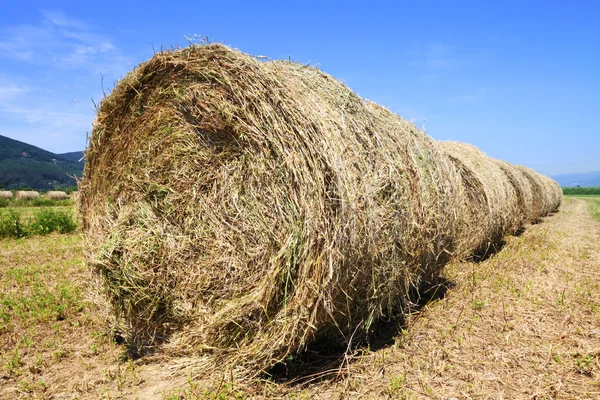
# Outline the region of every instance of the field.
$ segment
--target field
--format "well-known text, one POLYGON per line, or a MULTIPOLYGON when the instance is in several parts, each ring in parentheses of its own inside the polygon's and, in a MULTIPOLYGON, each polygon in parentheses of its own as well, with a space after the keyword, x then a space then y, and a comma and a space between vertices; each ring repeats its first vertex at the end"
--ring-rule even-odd
POLYGON ((314 398, 481 399, 594 399, 600 397, 600 197, 565 197, 559 212, 543 219, 542 223, 528 226, 521 235, 508 237, 502 249, 487 260, 476 263, 455 263, 448 266, 438 285, 421 293, 420 305, 401 323, 381 324, 379 338, 368 347, 351 348, 344 353, 319 358, 313 357, 301 364, 290 364, 287 371, 274 371, 275 377, 252 381, 236 381, 227 376, 198 379, 199 371, 193 359, 164 359, 159 353, 136 360, 130 359, 120 337, 104 325, 88 294, 89 271, 85 265, 80 232, 0 240, 0 398, 76 399, 291 398, 314 398))

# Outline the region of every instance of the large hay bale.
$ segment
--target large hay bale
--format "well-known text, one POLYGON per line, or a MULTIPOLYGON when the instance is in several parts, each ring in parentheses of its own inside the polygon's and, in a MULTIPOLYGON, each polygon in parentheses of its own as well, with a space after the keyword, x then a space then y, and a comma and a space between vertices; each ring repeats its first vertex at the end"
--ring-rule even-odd
POLYGON ((492 246, 501 241, 502 237, 517 230, 521 225, 519 214, 519 202, 515 188, 504 171, 494 160, 472 145, 456 142, 440 142, 441 147, 447 156, 454 164, 462 178, 460 182, 463 187, 463 204, 459 214, 462 221, 462 229, 457 234, 458 247, 456 253, 459 258, 470 253, 475 253, 481 255, 486 254, 492 246))
POLYGON ((0 199, 12 199, 13 197, 13 193, 10 191, 0 191, 0 199))
POLYGON ((35 191, 17 191, 14 197, 18 200, 30 200, 35 199, 39 197, 39 192, 35 191))
POLYGON ((51 200, 65 200, 69 198, 69 196, 63 191, 49 191, 45 193, 45 198, 51 200))
POLYGON ((74 202, 77 202, 79 196, 79 192, 78 191, 74 191, 69 194, 69 198, 74 202))
POLYGON ((89 260, 118 321, 131 344, 142 347, 164 341, 163 351, 182 353, 212 353, 218 362, 256 372, 273 365, 317 336, 344 337, 366 330, 376 318, 393 316, 402 310, 409 290, 437 274, 453 248, 459 177, 433 141, 408 122, 377 105, 364 101, 336 79, 316 69, 288 62, 263 62, 221 45, 207 45, 156 54, 124 78, 101 104, 85 156, 86 164, 80 188, 80 207, 87 239, 89 260))

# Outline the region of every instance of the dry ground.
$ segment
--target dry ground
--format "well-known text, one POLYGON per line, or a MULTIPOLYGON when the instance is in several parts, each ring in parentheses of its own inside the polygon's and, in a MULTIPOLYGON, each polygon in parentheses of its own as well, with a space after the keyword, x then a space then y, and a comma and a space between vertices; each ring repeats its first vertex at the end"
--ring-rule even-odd
POLYGON ((406 324, 397 329, 389 345, 376 349, 360 348, 342 358, 330 375, 319 374, 304 384, 269 380, 246 382, 232 380, 229 376, 201 377, 192 360, 149 358, 131 361, 122 345, 116 343, 85 298, 88 273, 83 261, 80 236, 76 234, 0 241, 0 398, 81 399, 111 398, 142 399, 219 398, 290 398, 508 399, 600 399, 600 221, 600 202, 598 198, 566 198, 560 212, 544 219, 543 223, 529 226, 521 236, 508 238, 506 244, 497 254, 480 263, 456 263, 448 266, 445 275, 449 289, 444 297, 431 302, 407 318, 406 324))

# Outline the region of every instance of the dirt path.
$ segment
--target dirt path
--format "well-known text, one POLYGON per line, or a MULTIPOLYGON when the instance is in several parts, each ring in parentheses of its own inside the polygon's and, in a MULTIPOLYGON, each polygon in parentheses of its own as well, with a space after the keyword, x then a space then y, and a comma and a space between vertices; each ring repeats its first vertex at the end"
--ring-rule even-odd
MULTIPOLYGON (((200 372, 189 359, 142 359, 134 362, 122 359, 123 348, 100 335, 100 327, 85 307, 75 307, 60 321, 27 324, 32 320, 15 320, 0 338, 0 342, 8 352, 24 332, 35 331, 31 335, 38 344, 21 351, 17 372, 0 376, 0 398, 79 399, 187 399, 208 398, 381 399, 600 399, 600 223, 591 217, 586 200, 566 197, 560 212, 527 229, 520 237, 510 237, 502 250, 481 263, 458 263, 448 266, 445 276, 451 287, 444 298, 430 302, 420 312, 410 315, 403 329, 397 330, 392 344, 375 350, 360 349, 347 357, 339 373, 309 384, 299 385, 270 381, 242 382, 219 376, 197 381, 200 372), (52 344, 43 345, 56 339, 66 351, 58 356, 52 344)), ((10 246, 1 251, 7 266, 40 264, 39 274, 63 272, 66 276, 82 276, 80 240, 74 237, 53 248, 54 255, 32 242, 21 242, 23 249, 10 246)), ((45 247, 54 239, 50 238, 39 242, 45 247)), ((7 357, 2 357, 3 364, 11 360, 7 357)))

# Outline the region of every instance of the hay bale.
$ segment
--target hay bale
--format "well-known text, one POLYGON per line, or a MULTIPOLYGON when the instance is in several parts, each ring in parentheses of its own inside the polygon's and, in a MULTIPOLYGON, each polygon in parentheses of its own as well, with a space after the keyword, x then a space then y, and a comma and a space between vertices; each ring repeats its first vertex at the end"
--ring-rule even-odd
POLYGON ((562 191, 560 187, 555 181, 548 177, 540 174, 532 169, 522 166, 516 166, 516 168, 522 172, 530 182, 534 198, 532 208, 531 221, 539 221, 540 218, 556 211, 560 205, 562 198, 562 191))
POLYGON ((10 191, 0 191, 0 199, 12 199, 13 197, 13 193, 10 191))
POLYGON ((49 191, 45 193, 45 198, 51 200, 64 200, 69 199, 69 196, 63 191, 49 191))
POLYGON ((459 215, 462 221, 461 231, 457 233, 457 240, 459 244, 456 253, 459 258, 471 253, 482 255, 486 254, 490 247, 500 242, 505 234, 516 231, 520 225, 518 196, 514 186, 509 179, 507 175, 497 163, 475 147, 469 144, 454 142, 440 142, 440 146, 459 172, 462 178, 460 182, 463 188, 462 205, 459 215))
POLYGON ((88 245, 88 258, 120 325, 132 345, 141 347, 163 342, 163 352, 212 354, 211 360, 249 372, 262 371, 319 336, 340 339, 367 330, 375 319, 399 314, 406 301, 407 292, 438 273, 453 248, 459 178, 434 141, 406 121, 373 103, 365 102, 339 81, 316 69, 288 62, 263 62, 221 45, 206 45, 157 54, 125 77, 102 103, 92 130, 80 192, 80 209, 88 245))
POLYGON ((515 211, 515 228, 519 228, 526 224, 534 221, 536 217, 534 217, 533 206, 535 199, 533 195, 531 183, 523 171, 516 166, 501 160, 496 159, 492 159, 504 173, 510 183, 513 187, 516 198, 517 207, 515 211))
POLYGON ((78 191, 74 191, 69 194, 69 198, 74 202, 76 202, 79 196, 79 192, 78 191))
POLYGON ((39 197, 39 192, 35 191, 17 191, 14 197, 18 200, 30 200, 35 199, 39 197))

